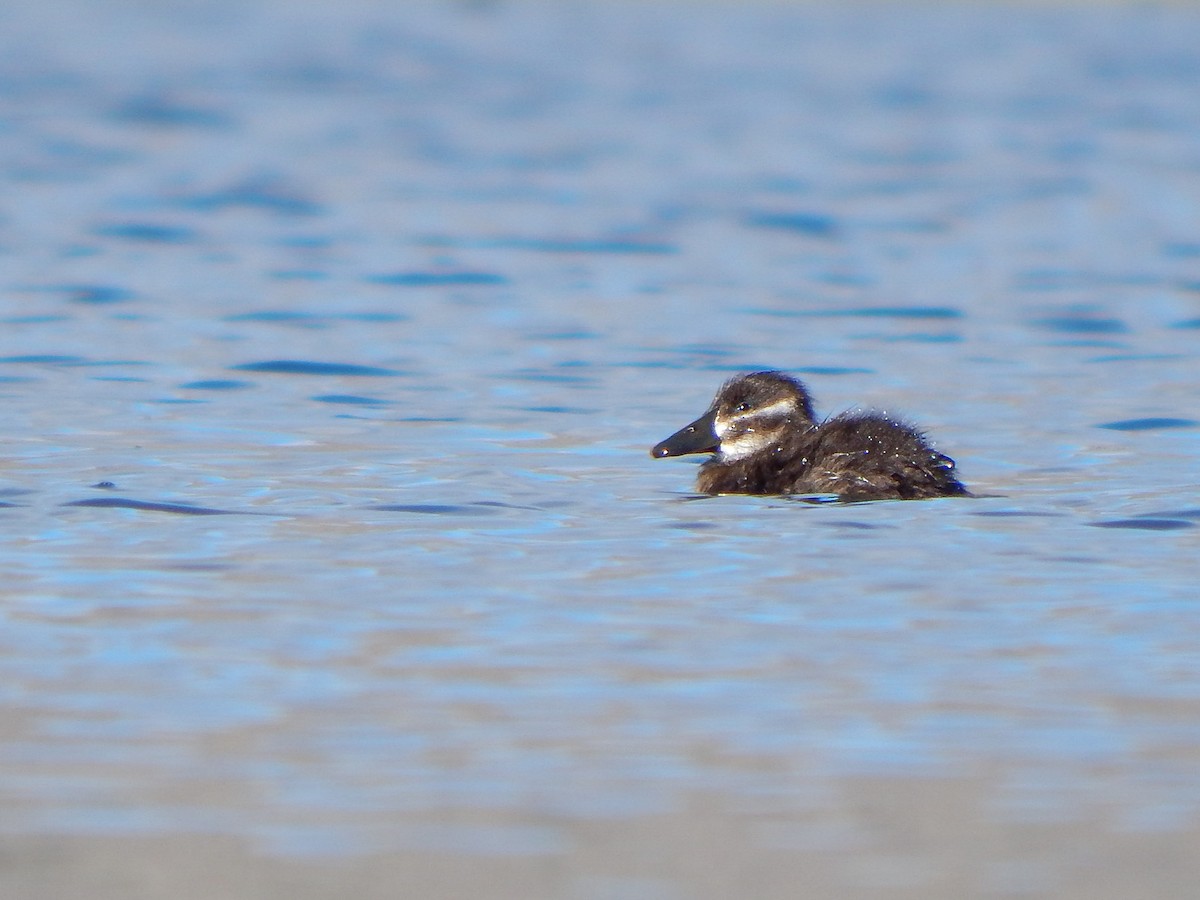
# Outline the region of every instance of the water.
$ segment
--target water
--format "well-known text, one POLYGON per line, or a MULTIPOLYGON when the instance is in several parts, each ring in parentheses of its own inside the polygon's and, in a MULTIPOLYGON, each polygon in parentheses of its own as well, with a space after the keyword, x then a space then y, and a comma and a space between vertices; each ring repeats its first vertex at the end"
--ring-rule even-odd
POLYGON ((3 539, 0 885, 20 897, 621 897, 1184 897, 1200 874, 1200 609, 1196 597, 1200 240, 1197 234, 1200 14, 1188 7, 1043 8, 625 4, 120 4, 111 9, 62 1, 0 13, 0 397, 8 425, 0 469, 3 539), (692 495, 692 461, 650 459, 649 447, 697 415, 731 372, 780 367, 807 379, 822 414, 862 405, 910 416, 955 460, 977 499, 852 505, 692 495))

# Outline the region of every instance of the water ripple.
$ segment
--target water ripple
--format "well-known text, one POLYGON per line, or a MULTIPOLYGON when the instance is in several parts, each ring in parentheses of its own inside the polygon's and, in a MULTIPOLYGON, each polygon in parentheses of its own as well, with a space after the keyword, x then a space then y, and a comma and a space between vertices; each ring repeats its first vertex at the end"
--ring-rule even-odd
POLYGON ((103 497, 101 498, 88 498, 64 503, 63 506, 74 507, 115 508, 196 516, 227 515, 238 514, 232 511, 178 503, 144 501, 115 497, 103 497))
POLYGON ((407 374, 399 370, 358 364, 338 363, 282 359, 242 364, 229 367, 235 371, 243 371, 274 374, 325 375, 342 376, 394 376, 407 374))

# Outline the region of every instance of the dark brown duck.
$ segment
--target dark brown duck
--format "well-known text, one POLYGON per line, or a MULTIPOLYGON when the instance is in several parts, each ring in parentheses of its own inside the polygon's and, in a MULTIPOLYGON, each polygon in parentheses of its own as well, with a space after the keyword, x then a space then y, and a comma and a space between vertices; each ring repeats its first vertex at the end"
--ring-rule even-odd
POLYGON ((706 494, 834 494, 844 500, 913 499, 969 495, 954 473, 955 461, 933 450, 920 431, 881 412, 845 413, 817 424, 808 391, 801 382, 775 370, 736 376, 721 387, 707 413, 657 445, 650 452, 657 458, 709 452, 714 455, 700 466, 696 489, 706 494))

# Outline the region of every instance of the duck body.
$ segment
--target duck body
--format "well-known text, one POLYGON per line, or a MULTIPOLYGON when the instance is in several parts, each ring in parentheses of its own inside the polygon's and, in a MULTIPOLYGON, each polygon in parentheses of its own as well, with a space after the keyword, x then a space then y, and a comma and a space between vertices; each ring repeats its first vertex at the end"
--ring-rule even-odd
POLYGON ((814 420, 810 395, 802 383, 780 372, 768 371, 739 376, 723 384, 706 414, 654 447, 650 453, 657 458, 707 452, 714 455, 700 466, 696 489, 705 494, 835 494, 842 500, 911 499, 969 495, 954 473, 954 460, 933 450, 920 430, 882 413, 846 413, 820 423, 814 420))

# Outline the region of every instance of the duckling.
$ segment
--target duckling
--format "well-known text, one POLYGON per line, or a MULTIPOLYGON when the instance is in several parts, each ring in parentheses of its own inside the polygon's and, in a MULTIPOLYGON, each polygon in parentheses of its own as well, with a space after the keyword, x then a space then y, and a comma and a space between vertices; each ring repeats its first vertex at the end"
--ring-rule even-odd
POLYGON ((803 383, 779 371, 762 371, 735 377, 722 386, 705 414, 652 448, 651 456, 661 458, 697 453, 715 454, 701 465, 697 478, 697 491, 708 494, 834 494, 844 501, 970 496, 954 473, 955 461, 933 450, 920 431, 881 412, 844 413, 820 423, 815 422, 810 394, 803 383))

